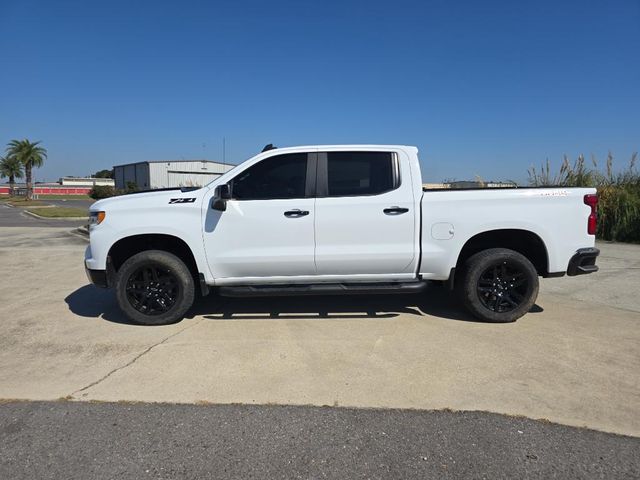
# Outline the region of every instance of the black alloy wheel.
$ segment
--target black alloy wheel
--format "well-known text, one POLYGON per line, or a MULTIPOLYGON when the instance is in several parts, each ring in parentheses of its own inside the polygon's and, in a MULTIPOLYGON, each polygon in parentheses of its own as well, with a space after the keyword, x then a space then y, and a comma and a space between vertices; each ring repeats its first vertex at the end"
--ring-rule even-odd
POLYGON ((158 315, 168 312, 176 303, 180 294, 180 286, 177 277, 170 269, 155 264, 141 265, 129 277, 126 286, 127 298, 133 308, 146 315, 158 315))
POLYGON ((525 301, 528 289, 528 283, 526 273, 516 264, 506 261, 502 261, 496 263, 485 270, 478 279, 477 286, 478 297, 483 305, 488 309, 494 312, 500 313, 512 311, 516 309, 525 301))

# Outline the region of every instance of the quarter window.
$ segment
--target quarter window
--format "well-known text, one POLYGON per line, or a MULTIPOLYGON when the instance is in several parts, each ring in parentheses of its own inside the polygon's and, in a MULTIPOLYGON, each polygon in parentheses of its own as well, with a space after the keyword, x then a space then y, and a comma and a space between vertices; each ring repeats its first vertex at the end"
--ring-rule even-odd
POLYGON ((339 196, 354 196, 373 195, 392 190, 397 186, 397 177, 396 173, 394 155, 389 152, 328 152, 327 157, 327 176, 328 196, 332 197, 339 196))
POLYGON ((285 154, 268 158, 245 170, 232 180, 232 195, 234 199, 243 200, 260 200, 301 198, 305 197, 306 174, 307 168, 307 153, 285 154))

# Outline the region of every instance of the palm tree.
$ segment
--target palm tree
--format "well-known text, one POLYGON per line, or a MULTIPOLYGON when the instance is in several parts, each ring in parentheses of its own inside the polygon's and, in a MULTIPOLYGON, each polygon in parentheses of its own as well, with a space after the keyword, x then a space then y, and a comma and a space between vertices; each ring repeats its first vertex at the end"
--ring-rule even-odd
POLYGON ((31 200, 33 195, 32 174, 32 167, 41 167, 47 157, 47 150, 39 145, 40 141, 33 142, 33 143, 26 139, 22 140, 13 140, 9 142, 7 149, 8 156, 17 158, 24 166, 27 186, 27 200, 31 200))
POLYGON ((0 157, 0 178, 9 178, 10 191, 10 195, 14 195, 15 183, 15 178, 23 178, 23 166, 21 162, 16 157, 8 156, 6 157, 0 157))

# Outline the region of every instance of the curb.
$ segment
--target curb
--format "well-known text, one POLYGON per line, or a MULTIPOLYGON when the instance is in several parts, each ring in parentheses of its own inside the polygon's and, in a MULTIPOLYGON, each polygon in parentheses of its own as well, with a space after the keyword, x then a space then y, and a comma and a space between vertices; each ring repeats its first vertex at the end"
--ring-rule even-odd
POLYGON ((56 206, 54 205, 30 205, 26 206, 18 205, 14 205, 9 203, 7 204, 14 208, 26 209, 31 208, 52 208, 56 206))
POLYGON ((24 210, 23 214, 24 213, 38 219, 47 220, 60 220, 64 221, 66 220, 73 221, 84 220, 88 218, 86 217, 44 217, 36 214, 27 210, 24 210))

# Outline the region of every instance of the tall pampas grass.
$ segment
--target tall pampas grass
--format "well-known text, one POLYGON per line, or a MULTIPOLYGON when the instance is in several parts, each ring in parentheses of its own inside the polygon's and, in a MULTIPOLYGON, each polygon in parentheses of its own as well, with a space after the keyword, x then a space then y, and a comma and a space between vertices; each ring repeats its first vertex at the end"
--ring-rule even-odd
POLYGON ((592 166, 588 166, 583 155, 579 155, 573 163, 565 155, 557 173, 553 172, 548 159, 538 171, 534 166, 528 170, 530 186, 536 186, 597 187, 599 197, 598 214, 598 239, 640 243, 640 174, 637 169, 638 152, 633 153, 626 168, 622 172, 615 173, 613 164, 614 160, 613 156, 609 151, 602 171, 599 167, 595 156, 590 157, 592 166))

